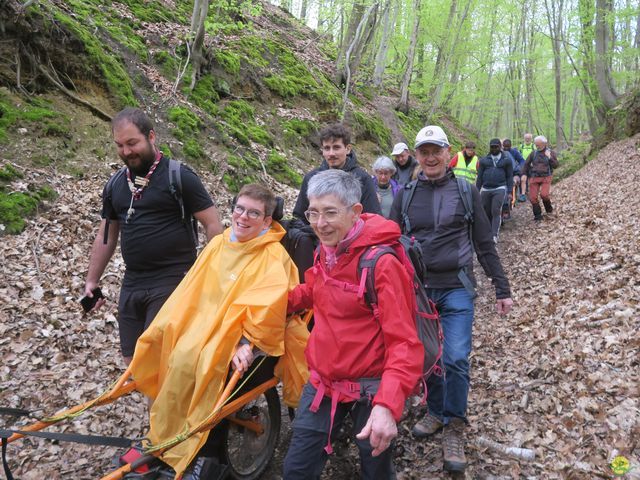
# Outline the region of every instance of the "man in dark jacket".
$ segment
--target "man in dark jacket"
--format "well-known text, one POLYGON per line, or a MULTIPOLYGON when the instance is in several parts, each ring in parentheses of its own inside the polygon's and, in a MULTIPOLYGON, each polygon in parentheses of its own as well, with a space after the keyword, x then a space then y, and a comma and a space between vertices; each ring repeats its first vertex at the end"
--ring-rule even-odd
POLYGON ((400 224, 404 233, 415 237, 422 245, 426 269, 424 280, 428 287, 426 292, 435 302, 440 313, 445 340, 442 360, 446 371, 446 377, 431 376, 428 381, 428 414, 412 429, 416 437, 427 437, 444 427, 443 448, 445 470, 462 471, 466 468, 464 449, 464 433, 469 385, 469 361, 474 313, 475 281, 473 274, 473 256, 474 248, 480 263, 495 287, 497 313, 504 315, 511 311, 512 303, 510 289, 490 234, 490 226, 481 204, 480 196, 475 186, 469 185, 472 195, 473 217, 469 223, 457 180, 447 168, 451 150, 446 134, 439 126, 426 126, 416 136, 416 156, 421 168, 412 197, 403 215, 403 197, 411 192, 411 184, 397 195, 392 206, 390 218, 400 224))
POLYGON ((408 146, 404 143, 397 143, 394 147, 391 154, 392 157, 396 166, 396 171, 393 177, 393 179, 401 185, 404 185, 408 183, 412 180, 412 176, 418 164, 415 158, 410 153, 408 146))
POLYGON ((309 180, 318 173, 330 169, 341 169, 354 175, 360 182, 362 189, 360 200, 364 213, 372 213, 381 214, 379 202, 377 198, 375 185, 367 171, 359 166, 355 154, 350 143, 351 139, 350 133, 344 125, 337 123, 325 127, 320 133, 320 140, 322 148, 323 161, 321 165, 304 176, 298 197, 293 212, 293 216, 308 224, 305 213, 309 205, 307 191, 309 180))
POLYGON ((550 188, 552 180, 553 170, 559 166, 556 153, 548 147, 547 138, 541 135, 534 138, 535 151, 534 149, 527 159, 522 173, 529 178, 529 199, 532 205, 534 220, 538 221, 542 219, 542 210, 539 204, 538 194, 542 199, 543 204, 547 214, 551 214, 553 210, 550 198, 550 188))
POLYGON ((490 141, 490 153, 481 159, 479 163, 476 185, 479 190, 484 210, 491 224, 491 231, 494 243, 497 243, 501 221, 501 214, 503 203, 509 204, 512 193, 513 181, 513 162, 512 157, 505 152, 501 151, 501 142, 499 138, 495 138, 490 141))

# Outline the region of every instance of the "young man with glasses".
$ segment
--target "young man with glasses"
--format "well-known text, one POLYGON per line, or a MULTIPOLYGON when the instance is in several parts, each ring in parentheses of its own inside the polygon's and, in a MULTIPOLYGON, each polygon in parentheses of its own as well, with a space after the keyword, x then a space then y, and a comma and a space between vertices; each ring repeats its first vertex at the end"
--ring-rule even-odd
POLYGON ((417 336, 414 315, 415 298, 408 272, 394 255, 382 255, 373 270, 379 305, 376 314, 364 301, 358 287, 359 281, 358 267, 360 258, 371 246, 385 244, 402 248, 399 244, 400 231, 397 225, 380 216, 362 213, 360 182, 351 174, 333 169, 316 174, 308 184, 309 205, 304 214, 321 242, 317 263, 304 274, 306 282, 290 292, 288 312, 313 308, 315 321, 305 353, 311 376, 304 388, 293 426, 293 436, 284 464, 284 480, 319 480, 331 448, 330 434, 338 430, 346 415, 352 416, 361 462, 361 474, 363 479, 390 480, 396 478, 393 463, 393 442, 406 399, 416 385, 422 371, 423 347, 417 336))

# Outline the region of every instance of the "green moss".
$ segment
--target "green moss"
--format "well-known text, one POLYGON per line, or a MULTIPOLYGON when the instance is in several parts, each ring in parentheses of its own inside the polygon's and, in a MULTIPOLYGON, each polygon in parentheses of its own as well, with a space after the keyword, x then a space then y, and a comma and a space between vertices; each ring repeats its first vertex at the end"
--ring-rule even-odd
POLYGON ((282 124, 285 140, 290 144, 299 144, 301 140, 307 138, 318 130, 318 126, 317 122, 310 120, 293 119, 285 120, 282 124))
POLYGON ((4 167, 0 168, 0 180, 5 182, 9 182, 15 179, 23 178, 23 174, 19 171, 11 164, 6 164, 4 167))
POLYGON ((171 157, 174 155, 173 154, 169 145, 165 144, 162 144, 158 147, 165 157, 171 157))
POLYGON ((233 45, 233 50, 238 52, 248 64, 260 68, 265 68, 269 66, 269 60, 265 57, 269 51, 270 44, 266 42, 264 38, 248 35, 249 36, 244 36, 233 45))
POLYGON ((131 81, 120 59, 107 45, 96 38, 95 34, 82 24, 82 16, 79 15, 74 18, 66 15, 59 11, 55 11, 54 16, 55 20, 64 26, 82 42, 88 55, 95 64, 99 67, 106 85, 109 91, 118 101, 122 105, 136 105, 137 103, 134 96, 131 81))
POLYGON ((240 71, 240 58, 237 53, 236 53, 231 50, 216 50, 214 53, 214 58, 217 63, 228 73, 234 76, 238 75, 240 71))
POLYGON ((205 153, 201 146, 195 138, 191 138, 186 140, 183 146, 182 153, 187 157, 196 160, 205 159, 205 153))
POLYGON ((0 189, 0 224, 4 225, 4 233, 13 234, 19 233, 26 227, 25 219, 36 211, 39 205, 42 200, 55 198, 56 194, 52 188, 45 186, 34 192, 12 192, 8 193, 0 189))
POLYGON ((382 148, 387 149, 391 144, 391 132, 384 124, 380 118, 356 111, 353 113, 359 135, 372 141, 382 148))
POLYGON ((266 166, 267 170, 274 178, 280 182, 288 184, 295 187, 299 187, 302 181, 302 176, 293 170, 289 165, 287 159, 279 154, 273 149, 268 156, 266 166))
POLYGON ((193 136, 199 134, 201 125, 201 121, 195 114, 185 107, 177 106, 168 110, 168 119, 177 126, 171 131, 178 139, 184 141, 193 136))
POLYGON ((8 131, 13 129, 9 127, 26 126, 32 124, 46 136, 53 136, 70 137, 70 121, 67 117, 54 111, 50 102, 36 97, 29 99, 18 107, 11 103, 8 97, 3 95, 0 91, 0 143, 8 139, 8 131))
POLYGON ((426 125, 417 112, 411 110, 408 115, 398 111, 395 112, 399 122, 399 127, 404 137, 402 140, 410 144, 413 142, 419 130, 426 125))
POLYGON ((215 80, 213 76, 209 75, 205 75, 198 81, 190 95, 190 100, 208 113, 215 116, 219 113, 219 109, 216 104, 219 100, 219 96, 214 86, 215 84, 215 80))
POLYGON ((220 117, 225 121, 224 127, 228 134, 234 137, 241 143, 248 146, 251 141, 265 145, 273 146, 273 138, 266 130, 255 123, 255 109, 248 102, 241 100, 235 100, 228 103, 220 113, 220 117))
POLYGON ((596 152, 592 151, 592 146, 590 142, 575 142, 569 149, 565 150, 560 154, 558 159, 559 163, 559 168, 554 171, 554 183, 568 177, 579 170, 589 162, 594 157, 596 152))
POLYGON ((156 23, 157 22, 169 22, 188 23, 191 13, 191 9, 190 2, 174 2, 175 8, 169 9, 166 3, 158 0, 147 1, 133 0, 117 0, 128 6, 135 17, 141 21, 156 23))

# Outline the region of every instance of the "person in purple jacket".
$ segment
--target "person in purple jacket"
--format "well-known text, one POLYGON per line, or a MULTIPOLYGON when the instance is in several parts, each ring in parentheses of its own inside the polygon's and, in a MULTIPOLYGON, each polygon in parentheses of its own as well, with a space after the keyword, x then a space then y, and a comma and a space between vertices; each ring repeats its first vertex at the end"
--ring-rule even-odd
POLYGON ((379 156, 373 166, 374 175, 372 177, 376 188, 376 192, 382 213, 385 218, 389 218, 392 203, 397 193, 403 187, 397 181, 392 178, 397 170, 393 161, 389 158, 385 156, 379 156))

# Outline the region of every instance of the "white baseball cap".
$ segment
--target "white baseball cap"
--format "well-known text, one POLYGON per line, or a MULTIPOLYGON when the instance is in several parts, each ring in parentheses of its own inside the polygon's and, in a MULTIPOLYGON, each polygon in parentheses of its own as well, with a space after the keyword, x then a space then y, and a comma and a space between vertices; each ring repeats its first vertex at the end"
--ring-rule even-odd
POLYGON ((409 149, 409 147, 404 143, 398 143, 394 145, 391 155, 398 155, 405 151, 409 149))
POLYGON ((448 147, 449 145, 448 139, 445 133, 440 126, 426 126, 417 133, 416 139, 415 148, 417 148, 424 144, 430 143, 437 145, 441 147, 448 147))

